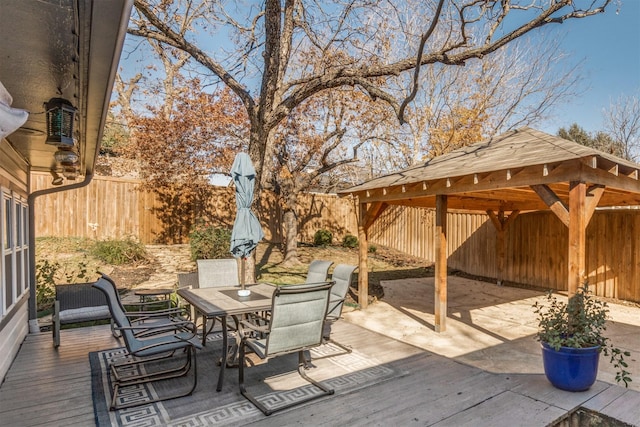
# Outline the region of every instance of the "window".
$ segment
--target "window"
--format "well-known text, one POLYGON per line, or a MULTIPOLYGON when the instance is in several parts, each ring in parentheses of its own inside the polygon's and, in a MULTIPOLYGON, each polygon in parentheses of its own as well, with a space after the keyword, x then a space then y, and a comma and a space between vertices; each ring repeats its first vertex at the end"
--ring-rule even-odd
POLYGON ((28 205, 24 202, 21 206, 22 214, 23 246, 22 244, 23 264, 23 268, 22 268, 24 280, 23 281, 22 291, 24 292, 28 290, 29 286, 29 229, 28 224, 29 212, 28 205))
POLYGON ((24 295, 28 288, 29 252, 28 241, 28 207, 24 199, 16 194, 3 189, 1 211, 2 220, 1 239, 3 243, 0 249, 1 254, 0 261, 0 317, 5 315, 14 304, 24 295))

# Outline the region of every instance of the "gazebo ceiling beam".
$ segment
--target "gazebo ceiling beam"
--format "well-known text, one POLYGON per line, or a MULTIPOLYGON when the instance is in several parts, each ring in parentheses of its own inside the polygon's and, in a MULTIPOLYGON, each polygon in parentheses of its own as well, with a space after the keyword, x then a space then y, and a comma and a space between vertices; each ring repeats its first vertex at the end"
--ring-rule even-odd
POLYGON ((593 156, 585 159, 585 164, 589 165, 594 169, 598 169, 602 170, 607 171, 613 175, 618 176, 622 175, 632 179, 638 180, 638 169, 627 165, 618 163, 608 159, 600 157, 593 156))
MULTIPOLYGON (((483 212, 489 209, 497 211, 515 211, 513 210, 528 211, 545 210, 547 208, 542 201, 537 198, 530 200, 516 202, 507 200, 481 198, 477 197, 461 197, 458 195, 451 195, 448 204, 450 210, 457 210, 478 211, 483 212)), ((428 208, 435 208, 435 196, 428 196, 428 197, 409 199, 389 203, 395 205, 428 208)))
POLYGON ((640 193, 640 182, 633 173, 625 174, 619 174, 615 175, 610 171, 605 171, 600 168, 586 168, 581 175, 583 181, 606 186, 608 191, 611 188, 627 191, 633 193, 640 193))
POLYGON ((554 168, 545 170, 548 175, 544 175, 544 168, 540 165, 514 169, 506 169, 487 173, 482 176, 475 174, 409 183, 366 190, 357 193, 361 198, 361 202, 390 201, 441 194, 452 194, 510 188, 527 186, 533 183, 549 184, 567 181, 575 177, 576 169, 580 167, 581 162, 576 161, 572 162, 566 162, 554 168))
POLYGON ((640 205, 640 194, 625 194, 615 193, 609 192, 608 187, 601 198, 599 206, 636 206, 640 205))
POLYGON ((565 226, 569 226, 569 211, 567 206, 548 186, 544 185, 531 185, 531 188, 558 218, 562 221, 565 226))

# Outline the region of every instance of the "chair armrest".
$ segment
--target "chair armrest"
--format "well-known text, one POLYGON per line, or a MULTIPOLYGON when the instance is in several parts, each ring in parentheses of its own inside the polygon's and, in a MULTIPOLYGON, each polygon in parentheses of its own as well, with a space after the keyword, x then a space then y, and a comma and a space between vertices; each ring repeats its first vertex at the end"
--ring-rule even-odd
POLYGON ((138 348, 130 353, 135 356, 142 356, 158 354, 158 351, 149 353, 148 352, 155 348, 159 348, 159 352, 170 351, 176 349, 175 346, 179 348, 189 345, 199 349, 203 348, 195 338, 196 333, 184 335, 180 334, 169 335, 161 337, 164 340, 150 339, 151 342, 138 348), (168 346, 173 348, 169 348, 161 349, 168 346), (146 355, 140 353, 147 353, 146 355))
POLYGON ((265 326, 258 325, 246 320, 243 320, 239 323, 243 326, 251 330, 252 331, 260 332, 261 333, 265 333, 269 332, 269 329, 268 325, 263 325, 265 326))
POLYGON ((141 311, 127 312, 125 313, 128 318, 135 320, 142 318, 147 319, 151 319, 161 317, 170 317, 172 316, 177 317, 187 315, 190 313, 184 308, 171 308, 173 309, 168 309, 148 311, 141 311))
POLYGON ((164 303, 165 304, 169 301, 157 300, 156 301, 134 302, 132 302, 125 304, 125 308, 129 309, 134 308, 138 308, 139 311, 157 311, 155 310, 150 310, 146 308, 148 307, 152 307, 160 305, 164 303))
POLYGON ((139 331, 143 332, 143 335, 151 334, 155 334, 179 330, 191 332, 195 334, 197 330, 195 324, 190 321, 171 321, 169 322, 155 325, 135 326, 122 327, 120 326, 114 326, 114 330, 125 331, 132 331, 134 332, 139 331))

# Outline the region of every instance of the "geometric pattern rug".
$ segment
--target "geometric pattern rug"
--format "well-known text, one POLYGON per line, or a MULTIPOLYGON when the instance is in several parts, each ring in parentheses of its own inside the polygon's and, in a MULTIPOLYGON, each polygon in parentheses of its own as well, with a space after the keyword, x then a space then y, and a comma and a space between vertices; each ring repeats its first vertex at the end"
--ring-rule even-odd
MULTIPOLYGON (((121 357, 126 351, 122 348, 89 353, 92 376, 92 390, 96 425, 100 427, 107 426, 190 426, 237 426, 265 418, 263 413, 241 395, 238 388, 237 369, 226 368, 224 386, 221 392, 215 392, 219 369, 214 361, 221 351, 221 334, 209 335, 205 348, 197 352, 198 374, 198 385, 192 395, 138 406, 115 411, 109 411, 111 396, 108 364, 112 359, 121 357)), ((402 372, 381 364, 373 356, 360 353, 356 350, 346 354, 315 360, 321 356, 338 353, 342 350, 330 343, 311 350, 312 368, 306 372, 313 378, 334 389, 336 393, 328 399, 400 376, 402 372)), ((271 359, 268 363, 245 369, 245 383, 254 396, 269 407, 275 407, 318 393, 317 389, 303 380, 298 381, 296 353, 271 359), (276 372, 273 376, 261 377, 259 370, 264 373, 267 365, 270 373, 276 372), (288 381, 285 387, 281 387, 283 381, 288 381)), ((155 389, 156 385, 145 385, 141 387, 131 387, 130 391, 122 389, 123 399, 148 400, 162 391, 155 389)), ((305 404, 290 409, 302 408, 305 404)))

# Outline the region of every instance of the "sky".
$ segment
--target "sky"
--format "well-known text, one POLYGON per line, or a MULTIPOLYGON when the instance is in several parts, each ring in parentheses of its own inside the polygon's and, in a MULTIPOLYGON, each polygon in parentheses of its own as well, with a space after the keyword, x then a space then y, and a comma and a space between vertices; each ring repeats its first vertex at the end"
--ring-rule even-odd
POLYGON ((640 0, 622 0, 619 9, 615 0, 607 8, 605 13, 583 19, 565 21, 556 31, 563 39, 561 43, 562 50, 571 55, 573 61, 577 62, 583 60, 582 73, 586 88, 585 92, 568 103, 558 107, 554 118, 532 126, 545 132, 555 134, 560 127, 568 128, 573 122, 590 132, 604 131, 602 111, 622 95, 631 95, 640 96, 640 0))

